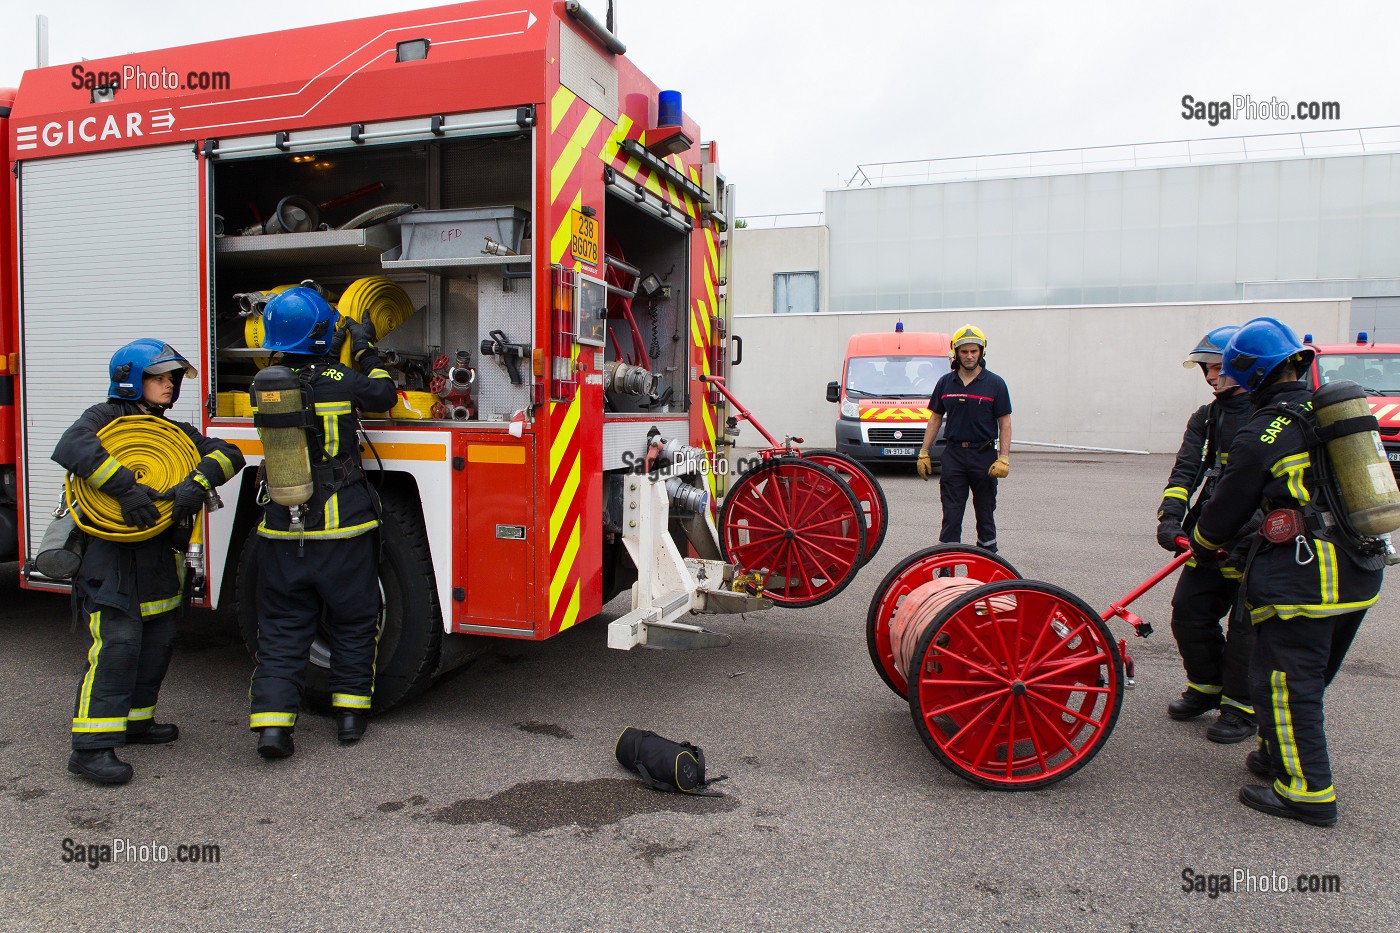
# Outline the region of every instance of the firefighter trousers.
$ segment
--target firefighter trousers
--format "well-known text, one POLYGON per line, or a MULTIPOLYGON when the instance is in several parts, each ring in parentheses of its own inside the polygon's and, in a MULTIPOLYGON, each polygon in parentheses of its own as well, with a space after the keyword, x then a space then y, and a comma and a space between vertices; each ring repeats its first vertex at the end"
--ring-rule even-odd
POLYGON ((1222 708, 1233 707, 1236 713, 1254 719, 1249 678, 1249 665, 1254 642, 1254 632, 1247 613, 1232 612, 1240 582, 1226 578, 1216 567, 1198 565, 1183 568, 1173 595, 1171 626, 1185 670, 1188 688, 1220 698, 1222 708), (1228 621, 1223 629, 1221 620, 1228 615, 1228 621))
POLYGON ((1320 619, 1271 617, 1259 623, 1249 671, 1262 743, 1275 776, 1274 789, 1280 796, 1295 804, 1311 804, 1335 811, 1335 793, 1325 735, 1322 694, 1339 669, 1365 614, 1364 610, 1320 619))
POLYGON ((986 473, 997 457, 996 450, 991 446, 981 449, 949 443, 942 454, 940 469, 940 487, 943 517, 939 541, 946 543, 960 543, 967 500, 970 492, 973 500, 978 546, 994 552, 997 548, 994 517, 998 481, 986 473))
POLYGON ((128 725, 152 722, 159 691, 170 662, 176 631, 175 610, 145 617, 102 604, 85 595, 80 597, 81 617, 87 625, 87 668, 77 690, 72 726, 72 749, 81 750, 112 748, 126 744, 128 725))
POLYGON ((331 703, 336 708, 370 710, 375 665, 380 597, 378 582, 378 534, 371 531, 351 538, 327 540, 307 539, 299 557, 297 539, 259 538, 257 558, 260 582, 257 663, 251 686, 251 728, 295 725, 306 681, 310 649, 320 626, 329 649, 331 703))

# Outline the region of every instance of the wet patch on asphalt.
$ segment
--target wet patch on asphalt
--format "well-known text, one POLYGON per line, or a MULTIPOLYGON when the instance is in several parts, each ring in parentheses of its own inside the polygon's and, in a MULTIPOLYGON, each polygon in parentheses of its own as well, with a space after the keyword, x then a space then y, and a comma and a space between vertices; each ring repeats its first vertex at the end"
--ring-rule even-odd
POLYGON ((731 811, 740 804, 735 797, 701 797, 652 791, 634 780, 618 779, 595 779, 576 782, 549 780, 520 783, 488 798, 464 799, 432 812, 431 820, 454 825, 494 823, 510 828, 518 837, 560 827, 577 826, 586 832, 617 823, 630 816, 656 812, 672 812, 705 815, 731 811))
POLYGON ((547 735, 564 739, 570 739, 574 737, 572 733, 563 727, 553 724, 532 720, 513 723, 516 727, 522 731, 534 734, 547 735))

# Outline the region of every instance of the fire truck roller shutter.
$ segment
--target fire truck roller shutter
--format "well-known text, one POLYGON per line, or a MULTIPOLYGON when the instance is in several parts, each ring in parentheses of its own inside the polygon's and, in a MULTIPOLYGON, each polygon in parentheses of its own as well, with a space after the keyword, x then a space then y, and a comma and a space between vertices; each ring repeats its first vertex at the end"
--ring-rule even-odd
MULTIPOLYGON (((133 307, 139 307, 139 331, 154 335, 198 359, 201 336, 200 254, 197 236, 200 164, 183 145, 26 160, 19 167, 20 258, 24 268, 21 286, 24 428, 23 447, 27 540, 36 545, 42 538, 63 483, 63 469, 48 458, 63 431, 81 411, 106 396, 108 362, 113 352, 133 339, 133 307)), ((187 383, 168 416, 199 425, 202 387, 187 383)))
MULTIPOLYGON (((381 539, 379 577, 382 605, 371 713, 382 713, 421 694, 448 666, 443 665, 443 626, 431 556, 417 492, 410 484, 390 475, 382 494, 381 539)), ((239 628, 250 655, 256 652, 259 596, 256 549, 262 539, 251 533, 245 541, 239 563, 237 587, 239 628)), ((312 647, 303 702, 312 709, 328 713, 331 708, 328 643, 323 632, 318 632, 312 647)))

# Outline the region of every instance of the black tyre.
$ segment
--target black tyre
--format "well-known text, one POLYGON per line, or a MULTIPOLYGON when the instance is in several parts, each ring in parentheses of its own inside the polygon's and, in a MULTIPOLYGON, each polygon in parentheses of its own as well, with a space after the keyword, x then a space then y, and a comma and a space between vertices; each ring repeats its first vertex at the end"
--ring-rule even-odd
MULTIPOLYGON (((388 490, 383 497, 379 583, 382 604, 375 679, 371 713, 384 712, 423 693, 439 671, 443 629, 427 535, 417 500, 404 491, 388 490)), ((248 536, 240 556, 237 589, 239 627, 247 647, 256 657, 259 592, 256 556, 260 539, 255 533, 248 536)), ((303 705, 323 712, 330 708, 329 668, 330 654, 324 632, 319 630, 311 648, 303 705)))

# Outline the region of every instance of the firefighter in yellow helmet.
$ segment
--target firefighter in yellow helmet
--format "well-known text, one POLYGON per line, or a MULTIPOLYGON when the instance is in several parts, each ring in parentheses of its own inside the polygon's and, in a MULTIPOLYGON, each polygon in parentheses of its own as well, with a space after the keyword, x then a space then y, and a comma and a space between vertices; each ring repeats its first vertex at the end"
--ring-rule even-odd
POLYGON ((976 520, 977 546, 993 552, 998 550, 994 516, 998 479, 1008 476, 1012 408, 1005 380, 985 368, 986 338, 981 329, 968 325, 957 330, 950 341, 952 371, 940 378, 929 400, 930 415, 918 460, 918 473, 927 481, 933 470, 929 452, 941 424, 946 420, 946 446, 942 457, 940 482, 943 516, 939 542, 960 542, 967 499, 971 492, 976 520))

